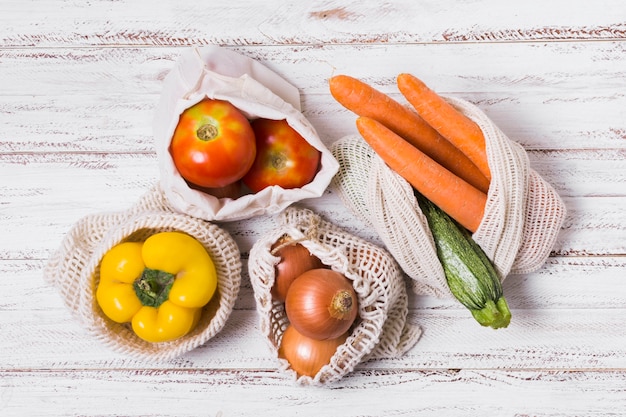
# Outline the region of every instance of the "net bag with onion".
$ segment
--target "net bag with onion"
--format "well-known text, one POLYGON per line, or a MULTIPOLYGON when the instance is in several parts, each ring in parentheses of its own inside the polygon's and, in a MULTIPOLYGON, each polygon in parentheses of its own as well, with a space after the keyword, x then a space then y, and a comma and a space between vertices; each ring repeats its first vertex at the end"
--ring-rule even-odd
POLYGON ((384 249, 351 234, 308 209, 293 206, 276 216, 277 227, 258 240, 251 248, 248 267, 260 322, 260 330, 267 340, 271 352, 278 360, 280 369, 300 385, 325 385, 338 381, 363 361, 401 356, 417 342, 421 333, 420 329, 407 321, 408 303, 405 281, 397 262, 384 249), (297 355, 295 344, 314 356, 313 365, 297 355), (324 315, 324 300, 334 300, 327 305, 324 315), (284 259, 289 259, 291 264, 284 268, 284 259))

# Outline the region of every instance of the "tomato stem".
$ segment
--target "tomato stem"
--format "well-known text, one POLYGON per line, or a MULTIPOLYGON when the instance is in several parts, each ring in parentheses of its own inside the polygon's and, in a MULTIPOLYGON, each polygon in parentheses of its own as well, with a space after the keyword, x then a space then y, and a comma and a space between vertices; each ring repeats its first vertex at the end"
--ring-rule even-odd
POLYGON ((215 125, 208 123, 199 127, 196 133, 198 138, 201 140, 205 141, 209 141, 214 139, 218 134, 218 129, 215 125))
POLYGON ((288 160, 287 158, 284 154, 281 153, 272 155, 271 160, 271 166, 275 168, 275 169, 279 171, 285 169, 287 165, 288 160))

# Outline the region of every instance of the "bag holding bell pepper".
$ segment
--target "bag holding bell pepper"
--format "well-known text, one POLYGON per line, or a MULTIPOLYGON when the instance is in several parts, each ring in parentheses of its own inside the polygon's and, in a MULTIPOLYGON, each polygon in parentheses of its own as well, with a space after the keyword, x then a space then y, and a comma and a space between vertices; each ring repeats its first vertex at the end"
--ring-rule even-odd
MULTIPOLYGON (((143 196, 135 206, 125 211, 88 215, 73 225, 57 250, 48 261, 44 271, 44 279, 59 290, 65 304, 92 336, 115 351, 140 359, 163 361, 177 357, 207 342, 223 328, 232 310, 239 291, 241 279, 241 255, 235 242, 227 232, 212 223, 172 211, 160 190, 156 186, 143 196), (146 266, 155 270, 191 267, 197 268, 200 260, 205 270, 198 282, 216 281, 205 289, 212 294, 198 292, 196 282, 174 283, 168 293, 168 303, 161 304, 158 308, 170 305, 170 310, 175 312, 180 326, 187 326, 182 337, 170 331, 160 335, 157 328, 149 328, 139 336, 126 321, 140 320, 153 325, 150 317, 138 317, 134 310, 111 307, 112 298, 124 299, 135 297, 132 288, 122 292, 107 285, 111 280, 124 281, 124 273, 134 279, 146 266), (182 290, 182 298, 187 298, 185 291, 191 292, 200 306, 208 298, 208 304, 189 313, 169 304, 182 290), (173 246, 180 244, 192 245, 194 249, 190 258, 188 247, 180 251, 181 258, 171 259, 173 246), (130 269, 119 271, 120 260, 130 261, 130 269), (213 268, 207 268, 203 253, 209 255, 213 268), (148 245, 152 245, 141 252, 137 245, 148 245), (174 267, 163 264, 173 260, 174 267), (174 237, 168 232, 180 232, 174 237)), ((154 284, 146 284, 152 292, 157 293, 154 284)))

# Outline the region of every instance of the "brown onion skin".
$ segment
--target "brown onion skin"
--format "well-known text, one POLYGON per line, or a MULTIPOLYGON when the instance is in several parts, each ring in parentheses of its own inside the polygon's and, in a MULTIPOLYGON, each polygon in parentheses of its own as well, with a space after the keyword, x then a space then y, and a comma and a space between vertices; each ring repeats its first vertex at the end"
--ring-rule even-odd
POLYGON ((324 365, 328 364, 339 346, 345 343, 348 336, 347 332, 341 335, 337 338, 325 340, 318 340, 307 337, 298 332, 292 325, 289 325, 283 334, 279 351, 279 357, 286 359, 289 363, 292 369, 299 375, 314 377, 324 365))
POLYGON ((323 268, 324 265, 319 258, 311 254, 306 247, 298 243, 287 243, 285 246, 279 247, 287 242, 289 238, 280 238, 272 247, 272 251, 276 248, 281 247, 274 254, 282 259, 279 262, 275 267, 275 281, 271 291, 272 296, 277 300, 281 302, 285 301, 288 290, 293 281, 304 272, 313 269, 323 268))
POLYGON ((340 273, 329 269, 313 269, 302 273, 290 286, 285 302, 285 308, 287 317, 292 326, 296 328, 302 335, 319 340, 334 339, 347 332, 355 320, 358 312, 358 300, 351 281, 340 273), (344 297, 339 306, 333 306, 333 300, 337 294, 344 297))

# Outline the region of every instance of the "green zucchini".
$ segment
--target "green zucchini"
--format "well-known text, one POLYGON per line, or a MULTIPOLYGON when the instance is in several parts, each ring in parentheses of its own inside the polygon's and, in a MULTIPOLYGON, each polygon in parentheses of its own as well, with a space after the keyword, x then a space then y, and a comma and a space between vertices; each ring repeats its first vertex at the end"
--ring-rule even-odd
POLYGON ((434 204, 420 194, 415 192, 420 207, 427 219, 435 244, 438 258, 442 265, 448 285, 455 298, 469 310, 478 323, 495 329, 507 327, 510 322, 511 314, 504 296, 501 283, 493 265, 482 249, 473 239, 469 231, 460 225, 434 204))

